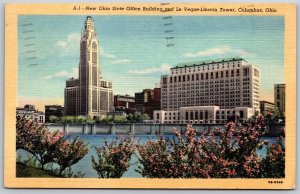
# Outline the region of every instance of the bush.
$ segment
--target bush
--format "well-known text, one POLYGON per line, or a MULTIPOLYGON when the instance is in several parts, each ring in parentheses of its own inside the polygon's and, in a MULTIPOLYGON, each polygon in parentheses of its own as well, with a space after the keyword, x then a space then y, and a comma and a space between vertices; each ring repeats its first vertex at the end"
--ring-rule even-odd
POLYGON ((283 144, 283 139, 282 137, 278 137, 276 140, 277 142, 276 144, 272 144, 267 147, 267 151, 266 158, 263 159, 262 162, 263 175, 264 177, 273 178, 280 178, 285 177, 285 148, 283 144))
POLYGON ((58 148, 55 153, 56 156, 54 160, 59 166, 60 167, 59 171, 59 175, 62 175, 63 171, 67 168, 75 164, 85 156, 88 152, 89 151, 88 146, 84 141, 78 139, 78 137, 73 140, 62 140, 59 146, 59 150, 58 148))
POLYGON ((176 138, 172 140, 161 138, 156 141, 149 141, 144 145, 138 145, 137 147, 139 154, 139 160, 142 165, 138 170, 143 176, 153 178, 248 178, 283 177, 282 170, 284 173, 284 149, 283 144, 278 144, 267 148, 269 154, 264 161, 257 153, 257 150, 262 149, 264 145, 268 146, 268 142, 260 140, 265 128, 264 118, 257 115, 247 127, 241 128, 239 124, 231 122, 226 125, 224 130, 217 129, 209 134, 203 134, 199 137, 196 137, 196 131, 189 125, 183 138, 180 133, 175 129, 176 138), (274 174, 278 169, 280 174, 274 174), (268 163, 272 162, 273 166, 268 163))
POLYGON ((106 140, 105 142, 105 146, 101 147, 99 147, 93 146, 96 150, 97 156, 98 158, 97 161, 93 155, 92 158, 93 167, 97 172, 99 176, 99 178, 120 178, 123 174, 129 167, 129 162, 131 158, 131 156, 134 150, 134 146, 133 139, 129 137, 125 138, 124 139, 121 135, 120 141, 118 143, 116 140, 112 141, 109 145, 106 140))

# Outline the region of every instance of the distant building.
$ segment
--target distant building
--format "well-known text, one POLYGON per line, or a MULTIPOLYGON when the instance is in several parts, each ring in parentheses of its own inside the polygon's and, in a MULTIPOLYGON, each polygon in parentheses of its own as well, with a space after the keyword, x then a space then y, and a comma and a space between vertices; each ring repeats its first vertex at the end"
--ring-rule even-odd
POLYGON ((135 106, 135 97, 129 96, 131 95, 115 95, 114 98, 114 107, 115 111, 120 111, 126 113, 126 114, 133 113, 136 111, 135 106))
POLYGON ((48 123, 50 122, 50 117, 53 116, 59 117, 63 116, 64 112, 64 107, 63 107, 60 105, 46 105, 45 108, 45 122, 48 123))
POLYGON ((237 107, 230 109, 222 109, 218 106, 195 106, 191 107, 180 107, 179 110, 155 110, 153 114, 153 119, 154 123, 169 124, 187 124, 185 123, 194 124, 206 123, 217 124, 221 124, 233 119, 237 119, 242 122, 243 122, 250 118, 254 113, 252 108, 246 107, 237 107))
POLYGON ((138 112, 149 114, 150 118, 153 118, 153 111, 156 110, 160 110, 161 108, 161 89, 159 88, 156 88, 152 89, 144 89, 143 92, 137 93, 135 93, 135 106, 138 112))
POLYGON ((84 28, 81 33, 80 48, 79 79, 74 79, 72 78, 66 81, 65 96, 65 100, 64 104, 65 108, 65 115, 80 115, 87 116, 91 118, 99 116, 104 116, 109 112, 113 111, 113 99, 112 82, 104 80, 101 74, 101 70, 98 58, 99 54, 99 43, 97 39, 97 36, 92 17, 88 16, 84 24, 84 28))
POLYGON ((285 84, 275 84, 274 87, 274 101, 275 107, 277 107, 280 112, 285 112, 285 84))
POLYGON ((273 103, 266 101, 260 101, 260 111, 261 113, 273 111, 275 107, 274 104, 275 103, 273 103))
POLYGON ((16 115, 22 117, 25 115, 27 115, 25 116, 31 118, 40 123, 44 123, 45 121, 45 116, 44 112, 43 112, 36 110, 34 105, 25 105, 23 108, 19 107, 16 108, 16 115))

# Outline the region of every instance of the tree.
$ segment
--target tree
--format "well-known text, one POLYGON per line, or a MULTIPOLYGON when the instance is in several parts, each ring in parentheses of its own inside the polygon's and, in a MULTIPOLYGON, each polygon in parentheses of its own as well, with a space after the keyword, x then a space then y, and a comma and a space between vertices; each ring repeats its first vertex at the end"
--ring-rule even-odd
POLYGON ((38 160, 41 165, 42 169, 44 169, 44 165, 54 161, 55 154, 55 150, 57 149, 59 143, 64 137, 64 133, 58 131, 51 133, 47 130, 45 126, 38 123, 30 118, 26 118, 26 116, 21 117, 17 117, 17 133, 16 137, 17 149, 22 149, 30 153, 38 160))
POLYGON ((44 125, 38 123, 30 118, 24 117, 17 117, 17 122, 16 127, 17 131, 16 138, 16 149, 22 149, 32 154, 38 161, 41 165, 42 169, 44 169, 45 164, 56 162, 60 166, 60 170, 59 175, 62 176, 62 172, 68 167, 76 163, 81 159, 87 154, 88 150, 87 144, 83 141, 78 139, 78 137, 73 140, 66 140, 63 132, 57 131, 52 133, 48 131, 44 125))
POLYGON ((150 120, 150 116, 148 114, 144 113, 142 116, 142 120, 145 121, 146 120, 150 120))
POLYGON ((176 136, 173 140, 162 138, 158 140, 150 140, 143 145, 137 145, 138 154, 138 159, 142 165, 137 171, 146 177, 155 178, 249 178, 284 177, 284 157, 285 152, 283 144, 278 143, 269 147, 268 141, 260 140, 265 128, 265 119, 260 115, 253 117, 252 121, 245 127, 241 128, 240 123, 229 122, 224 129, 217 129, 208 135, 204 133, 199 137, 196 136, 196 131, 190 126, 188 126, 184 137, 175 128, 174 132, 176 136), (263 160, 256 152, 264 147, 262 146, 267 146, 267 157, 263 160), (279 169, 279 173, 276 174, 277 169, 279 169))
POLYGON ((74 164, 75 164, 85 156, 88 152, 89 151, 88 146, 84 141, 78 139, 78 137, 77 137, 73 140, 62 140, 59 145, 59 149, 56 150, 55 154, 56 156, 54 160, 59 166, 59 175, 61 176, 63 172, 66 168, 70 167, 74 164))
POLYGON ((126 116, 122 115, 115 115, 113 118, 113 122, 116 123, 122 123, 126 122, 127 118, 126 120, 126 116))
POLYGON ((50 122, 52 123, 56 123, 60 122, 60 118, 56 116, 52 115, 49 117, 50 122))
POLYGON ((118 143, 116 140, 112 141, 109 145, 106 140, 105 142, 105 146, 101 147, 99 147, 93 146, 96 150, 97 155, 98 159, 96 159, 93 155, 92 158, 93 167, 97 172, 100 178, 120 178, 123 174, 129 167, 129 162, 131 158, 131 156, 134 151, 134 146, 133 139, 129 137, 125 138, 124 139, 121 135, 120 141, 118 143))

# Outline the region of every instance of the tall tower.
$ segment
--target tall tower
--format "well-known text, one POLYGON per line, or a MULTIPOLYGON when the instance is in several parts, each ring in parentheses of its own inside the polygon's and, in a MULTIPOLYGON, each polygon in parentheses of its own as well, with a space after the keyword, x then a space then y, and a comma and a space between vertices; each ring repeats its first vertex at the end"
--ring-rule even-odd
POLYGON ((113 110, 113 95, 112 82, 102 79, 100 66, 98 61, 99 49, 99 43, 96 36, 96 32, 94 27, 94 23, 92 17, 88 16, 84 24, 84 28, 81 33, 80 48, 79 76, 79 79, 70 78, 70 79, 66 81, 65 96, 65 115, 78 115, 87 116, 91 118, 105 115, 109 112, 113 110))
POLYGON ((100 69, 98 59, 99 47, 99 43, 96 36, 96 32, 94 27, 94 23, 91 17, 89 15, 86 19, 84 29, 82 30, 80 44, 80 53, 79 76, 79 84, 80 88, 79 95, 80 100, 79 107, 79 111, 81 115, 87 115, 92 117, 98 115, 99 109, 99 96, 100 94, 99 87, 100 69))

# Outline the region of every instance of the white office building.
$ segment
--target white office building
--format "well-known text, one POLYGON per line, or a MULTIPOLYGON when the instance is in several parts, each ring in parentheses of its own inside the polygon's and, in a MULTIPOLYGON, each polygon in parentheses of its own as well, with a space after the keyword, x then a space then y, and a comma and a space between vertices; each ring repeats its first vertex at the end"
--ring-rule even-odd
MULTIPOLYGON (((252 113, 259 110, 259 89, 260 85, 259 76, 260 72, 254 65, 250 64, 242 58, 225 58, 227 59, 181 63, 170 69, 170 74, 162 76, 160 81, 161 87, 161 107, 162 111, 173 111, 178 111, 177 122, 191 121, 209 123, 218 123, 227 119, 228 110, 230 114, 240 110, 242 110, 244 116, 250 117, 252 113), (192 113, 192 116, 182 112, 187 110, 194 111, 193 109, 202 110, 204 115, 206 110, 208 113, 208 117, 199 118, 201 113, 192 113), (198 114, 199 119, 195 119, 197 116, 193 114, 198 114), (220 114, 224 112, 224 119, 222 119, 223 115, 220 114)), ((154 118, 157 118, 157 110, 154 116, 154 118)), ((163 118, 159 121, 162 122, 163 118)), ((163 114, 162 112, 158 114, 163 114)))

